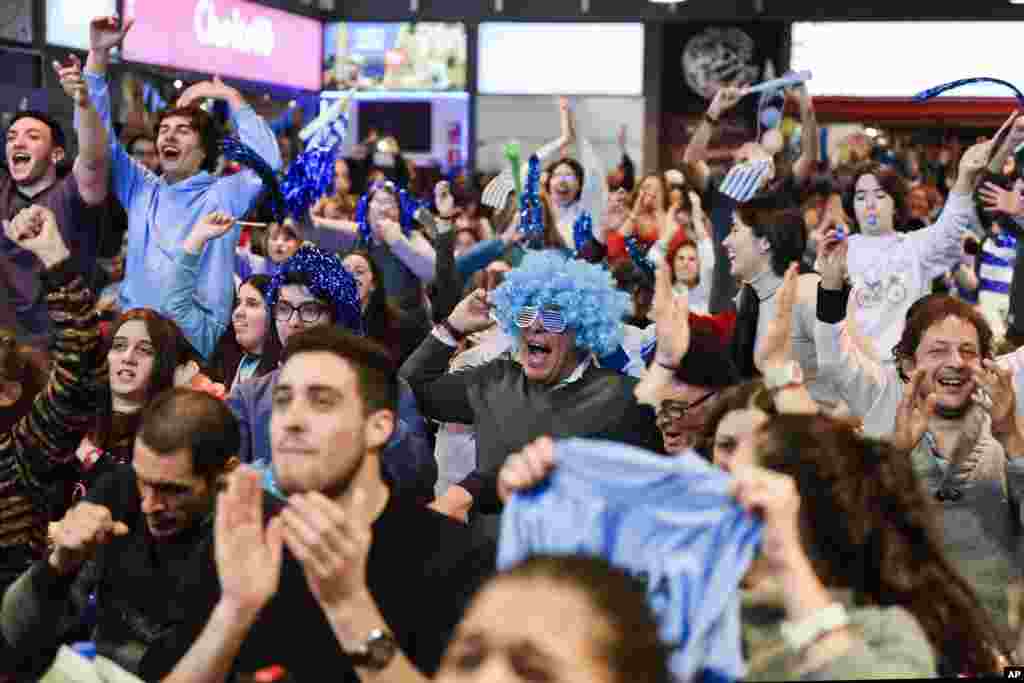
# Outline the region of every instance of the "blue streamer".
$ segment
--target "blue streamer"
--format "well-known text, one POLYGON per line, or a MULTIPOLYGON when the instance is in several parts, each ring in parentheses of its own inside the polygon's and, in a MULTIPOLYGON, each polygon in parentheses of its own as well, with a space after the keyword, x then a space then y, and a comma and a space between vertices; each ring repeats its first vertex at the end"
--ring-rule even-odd
POLYGON ((575 249, 574 254, 578 257, 586 244, 593 238, 593 222, 589 212, 582 211, 574 223, 573 229, 574 243, 575 249))
POLYGON ((266 193, 266 201, 267 205, 276 223, 282 223, 285 217, 286 209, 285 199, 283 195, 275 172, 260 154, 247 145, 238 138, 233 136, 225 136, 220 145, 221 151, 226 159, 234 161, 253 170, 263 182, 263 188, 266 193))
POLYGON ((927 89, 913 96, 913 100, 917 102, 923 102, 938 96, 948 91, 972 84, 985 82, 1001 85, 1011 90, 1020 104, 1024 107, 1024 94, 1014 85, 1004 80, 990 77, 971 77, 957 80, 927 89))
POLYGON ((529 158, 526 183, 520 198, 520 228, 524 236, 529 243, 543 243, 544 229, 543 210, 539 194, 540 168, 540 160, 535 154, 529 158))

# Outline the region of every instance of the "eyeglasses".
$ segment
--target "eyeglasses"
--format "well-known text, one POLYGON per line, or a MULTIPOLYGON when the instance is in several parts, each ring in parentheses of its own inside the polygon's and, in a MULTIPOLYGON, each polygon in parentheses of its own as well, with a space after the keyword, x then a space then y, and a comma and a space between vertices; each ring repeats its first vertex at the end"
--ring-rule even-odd
POLYGON ((524 306, 519 309, 516 319, 516 325, 523 330, 532 327, 539 316, 543 328, 547 331, 556 334, 564 333, 568 326, 567 322, 560 308, 550 307, 524 306))
POLYGON ((656 418, 659 421, 672 421, 681 419, 691 410, 704 403, 717 394, 717 391, 712 391, 691 403, 685 401, 675 400, 667 400, 663 401, 658 411, 656 418))
POLYGON ((317 322, 324 313, 323 306, 317 302, 310 301, 302 303, 300 306, 296 307, 284 301, 279 301, 275 304, 273 312, 275 319, 281 322, 289 322, 297 311, 298 312, 300 321, 307 324, 317 322))

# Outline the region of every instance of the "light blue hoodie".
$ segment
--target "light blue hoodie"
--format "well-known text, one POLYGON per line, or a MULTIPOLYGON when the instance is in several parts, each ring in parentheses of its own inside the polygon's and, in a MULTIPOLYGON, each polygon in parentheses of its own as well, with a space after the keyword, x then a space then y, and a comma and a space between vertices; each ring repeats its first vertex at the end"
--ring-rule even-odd
MULTIPOLYGON (((86 72, 85 77, 93 104, 107 127, 111 150, 111 187, 128 214, 128 233, 125 277, 120 292, 121 311, 146 306, 172 318, 166 303, 174 281, 176 259, 188 234, 199 219, 214 211, 223 211, 240 218, 251 208, 262 188, 262 182, 254 171, 248 170, 219 178, 203 171, 172 185, 146 169, 128 155, 113 132, 108 82, 103 77, 86 72)), ((241 228, 235 225, 228 234, 207 244, 199 258, 197 284, 193 302, 202 312, 179 322, 183 332, 197 351, 207 358, 229 323, 234 297, 235 254, 241 228)), ((280 168, 281 160, 274 133, 250 106, 244 106, 232 114, 232 121, 242 141, 257 152, 276 170, 280 168)))

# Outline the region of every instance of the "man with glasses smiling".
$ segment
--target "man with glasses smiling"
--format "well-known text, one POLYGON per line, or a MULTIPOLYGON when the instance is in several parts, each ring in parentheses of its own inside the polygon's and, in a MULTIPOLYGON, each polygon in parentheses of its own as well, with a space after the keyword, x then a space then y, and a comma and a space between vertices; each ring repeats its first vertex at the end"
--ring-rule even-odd
MULTIPOLYGON (((360 334, 364 328, 356 283, 338 258, 315 247, 303 246, 281 266, 264 292, 275 321, 274 328, 284 348, 292 336, 304 330, 325 325, 336 325, 360 334)), ((419 413, 411 390, 403 381, 400 385, 398 422, 382 454, 382 467, 395 490, 425 503, 433 498, 433 488, 437 478, 437 467, 426 431, 426 422, 419 413)), ((242 425, 240 460, 267 470, 267 485, 273 488, 268 469, 271 458, 269 426, 272 409, 272 396, 279 374, 279 369, 266 375, 234 384, 226 401, 242 425)))
POLYGON ((597 266, 549 251, 528 253, 521 266, 511 271, 489 299, 482 289, 465 298, 404 364, 401 373, 413 389, 424 416, 441 421, 475 425, 477 434, 477 470, 449 490, 449 496, 459 496, 461 504, 447 507, 466 520, 471 509, 485 515, 484 529, 492 534, 500 507, 496 490, 497 473, 506 457, 540 436, 594 438, 622 442, 659 452, 663 447, 652 409, 638 404, 633 394, 637 379, 597 365, 595 357, 607 356, 618 348, 623 338, 622 316, 629 307, 628 296, 616 290, 610 273, 597 266), (482 365, 448 374, 448 366, 460 338, 491 326, 493 317, 505 333, 517 340, 512 353, 482 365))

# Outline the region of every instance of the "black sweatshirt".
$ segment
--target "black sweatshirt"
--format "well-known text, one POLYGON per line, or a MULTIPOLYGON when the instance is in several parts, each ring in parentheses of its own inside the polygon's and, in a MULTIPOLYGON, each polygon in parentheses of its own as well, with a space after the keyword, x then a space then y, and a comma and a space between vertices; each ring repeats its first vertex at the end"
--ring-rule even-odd
POLYGON ((638 404, 633 393, 639 380, 611 370, 590 366, 579 380, 557 388, 528 381, 521 366, 512 360, 499 358, 480 366, 452 373, 447 368, 455 350, 430 335, 403 366, 400 374, 409 382, 423 416, 441 421, 475 425, 477 436, 477 470, 462 484, 474 496, 474 510, 487 514, 499 512, 502 507, 497 497, 497 473, 507 457, 541 436, 549 435, 555 438, 581 437, 621 442, 657 452, 663 452, 663 445, 652 408, 638 404))

